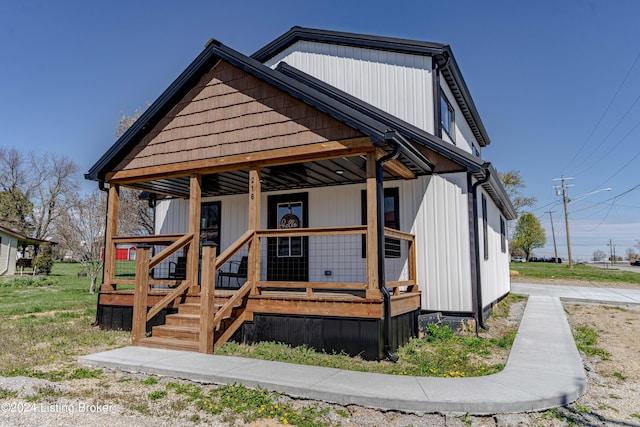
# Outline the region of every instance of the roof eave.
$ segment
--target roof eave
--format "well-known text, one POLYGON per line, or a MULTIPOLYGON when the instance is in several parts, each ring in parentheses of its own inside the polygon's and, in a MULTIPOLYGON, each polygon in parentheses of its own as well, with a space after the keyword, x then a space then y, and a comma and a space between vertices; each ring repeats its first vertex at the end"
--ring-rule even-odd
POLYGON ((353 33, 318 29, 300 27, 295 25, 290 30, 266 45, 250 56, 260 62, 264 62, 283 50, 300 40, 323 42, 325 43, 359 47, 365 47, 373 49, 409 53, 419 53, 425 55, 432 55, 441 54, 446 45, 439 43, 421 41, 406 39, 353 33))

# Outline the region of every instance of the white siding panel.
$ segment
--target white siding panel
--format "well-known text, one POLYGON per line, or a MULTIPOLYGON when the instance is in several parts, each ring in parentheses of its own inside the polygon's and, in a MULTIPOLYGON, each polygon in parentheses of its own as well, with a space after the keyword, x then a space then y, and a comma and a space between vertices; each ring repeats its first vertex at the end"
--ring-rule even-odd
MULTIPOLYGON (((479 148, 474 135, 456 101, 445 80, 441 76, 440 81, 440 86, 448 100, 454 108, 455 145, 464 150, 470 153, 473 153, 472 147, 474 143, 479 148)), ((443 139, 449 142, 452 142, 445 132, 443 132, 443 139)))
POLYGON ((434 133, 433 90, 431 69, 432 65, 431 57, 401 53, 304 41, 299 41, 273 58, 267 61, 266 65, 275 68, 282 61, 385 111, 430 133, 434 133))
POLYGON ((17 248, 17 240, 15 237, 5 234, 0 234, 1 239, 0 246, 0 276, 5 275, 14 275, 16 271, 15 260, 16 262, 17 248))
POLYGON ((509 260, 509 254, 506 241, 504 254, 501 249, 501 242, 502 238, 500 230, 500 224, 501 214, 499 210, 488 195, 482 191, 486 198, 487 202, 487 213, 488 225, 487 229, 488 247, 488 259, 485 259, 483 239, 485 238, 482 223, 482 214, 481 197, 478 197, 479 226, 481 279, 482 285, 482 298, 483 308, 499 299, 510 291, 509 260))
MULTIPOLYGON (((422 309, 458 312, 472 311, 468 216, 465 173, 443 176, 420 177, 414 180, 385 182, 385 187, 399 187, 401 230, 416 234, 417 268, 418 282, 422 292, 422 309)), ((345 242, 309 239, 309 281, 341 280, 365 282, 365 261, 362 257, 359 236, 345 242), (330 278, 323 273, 328 270, 333 271, 330 278)), ((361 192, 366 186, 356 185, 310 189, 309 194, 309 227, 325 227, 347 225, 361 225, 361 192)), ((247 195, 209 199, 205 201, 221 200, 221 240, 223 250, 247 230, 247 195)), ((187 231, 188 202, 183 200, 159 201, 156 213, 156 225, 162 233, 178 233, 187 231)), ((387 279, 392 280, 407 277, 407 250, 403 247, 400 259, 386 259, 387 279)), ((267 201, 270 193, 263 193, 261 202, 261 228, 267 228, 267 201)), ((293 190, 276 194, 297 193, 302 190, 293 190)), ((263 268, 262 279, 266 279, 266 273, 263 268)), ((266 266, 266 257, 261 262, 266 266)))
POLYGON ((451 311, 472 311, 468 215, 465 173, 453 175, 425 177, 403 182, 403 207, 407 208, 403 215, 410 225, 410 231, 416 235, 417 243, 417 273, 422 295, 422 308, 428 310, 451 311))

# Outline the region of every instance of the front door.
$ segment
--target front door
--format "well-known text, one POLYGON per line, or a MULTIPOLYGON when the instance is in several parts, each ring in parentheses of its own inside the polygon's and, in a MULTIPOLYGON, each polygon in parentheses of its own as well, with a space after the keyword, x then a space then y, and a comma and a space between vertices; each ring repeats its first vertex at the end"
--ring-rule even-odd
MULTIPOLYGON (((277 238, 269 238, 267 242, 267 281, 308 281, 308 237, 279 237, 277 238)), ((268 229, 308 228, 308 193, 295 193, 297 194, 276 195, 268 197, 268 229)))

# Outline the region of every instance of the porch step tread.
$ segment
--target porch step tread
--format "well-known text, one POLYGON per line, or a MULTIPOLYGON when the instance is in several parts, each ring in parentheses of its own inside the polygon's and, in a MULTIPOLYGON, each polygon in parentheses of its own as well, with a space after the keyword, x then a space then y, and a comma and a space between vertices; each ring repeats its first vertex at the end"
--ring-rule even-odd
POLYGON ((185 326, 194 326, 194 327, 199 325, 200 318, 199 314, 176 313, 172 314, 166 316, 166 325, 185 326))
POLYGON ((193 341, 183 340, 172 338, 148 337, 142 338, 139 342, 139 346, 155 348, 166 349, 180 350, 193 351, 198 351, 199 347, 199 341, 193 341))
POLYGON ((199 337, 199 327, 180 325, 159 325, 152 328, 152 338, 173 338, 186 341, 198 341, 199 337))

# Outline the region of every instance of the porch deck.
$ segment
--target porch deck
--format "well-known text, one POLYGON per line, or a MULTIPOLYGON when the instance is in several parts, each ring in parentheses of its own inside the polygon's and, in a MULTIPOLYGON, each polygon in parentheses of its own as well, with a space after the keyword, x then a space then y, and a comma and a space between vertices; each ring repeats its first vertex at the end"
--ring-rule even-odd
MULTIPOLYGON (((377 359, 382 352, 379 340, 385 316, 383 293, 368 282, 366 271, 360 271, 363 282, 339 280, 319 282, 303 281, 265 280, 267 263, 260 263, 260 246, 266 246, 267 240, 295 236, 301 238, 355 236, 354 242, 359 245, 366 226, 323 229, 271 230, 249 231, 217 257, 214 246, 203 246, 200 272, 183 279, 167 279, 161 268, 182 247, 190 255, 190 234, 139 237, 135 273, 118 277, 116 262, 112 280, 104 284, 99 295, 98 321, 103 328, 132 329, 134 345, 206 352, 210 352, 232 339, 244 342, 264 341, 268 340, 286 342, 293 345, 305 344, 327 351, 344 351, 377 359), (217 272, 239 257, 249 258, 246 277, 237 289, 219 288, 217 272), (152 257, 149 242, 165 247, 152 257), (296 341, 296 335, 305 337, 296 341), (331 335, 340 335, 338 340, 331 335)), ((394 230, 388 230, 388 236, 405 242, 403 265, 405 273, 403 280, 387 281, 385 287, 390 295, 390 321, 396 323, 396 346, 405 342, 416 333, 416 316, 422 304, 415 279, 414 236, 394 230)), ((356 268, 366 270, 366 258, 356 268)), ((117 237, 114 243, 133 238, 117 237)))

